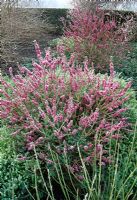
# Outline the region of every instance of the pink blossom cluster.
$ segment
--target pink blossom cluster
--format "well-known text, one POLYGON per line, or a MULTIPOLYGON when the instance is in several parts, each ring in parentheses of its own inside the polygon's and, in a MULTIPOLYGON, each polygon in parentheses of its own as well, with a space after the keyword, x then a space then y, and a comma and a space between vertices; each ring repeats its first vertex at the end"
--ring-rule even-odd
POLYGON ((98 7, 95 11, 84 10, 80 8, 76 8, 72 10, 71 10, 69 14, 70 21, 68 23, 65 19, 61 19, 64 25, 64 36, 69 39, 73 39, 74 44, 74 48, 68 45, 69 43, 64 42, 64 45, 66 49, 66 51, 71 52, 75 52, 79 61, 83 61, 84 57, 87 56, 90 63, 93 62, 96 64, 96 70, 97 68, 101 71, 105 71, 105 73, 108 69, 107 66, 110 60, 111 55, 112 56, 124 56, 125 47, 128 48, 124 39, 126 34, 126 32, 122 32, 122 31, 123 30, 118 28, 114 19, 109 20, 105 20, 105 13, 102 9, 101 11, 98 7))
POLYGON ((35 147, 39 154, 41 159, 47 160, 51 160, 49 149, 49 143, 57 153, 61 156, 65 153, 70 155, 73 166, 69 165, 74 172, 81 169, 76 167, 76 162, 80 163, 80 159, 78 162, 78 153, 77 144, 79 144, 83 159, 86 164, 92 163, 94 158, 98 159, 102 158, 102 164, 111 163, 107 150, 106 152, 105 147, 112 139, 118 139, 122 138, 121 130, 122 130, 128 127, 127 119, 123 117, 123 113, 128 109, 123 106, 129 97, 127 93, 131 85, 130 81, 123 87, 115 76, 114 70, 111 62, 110 67, 110 76, 106 75, 95 74, 93 70, 89 69, 86 62, 84 62, 84 66, 74 66, 72 59, 74 60, 74 55, 68 60, 63 56, 57 58, 53 57, 49 49, 45 52, 45 57, 42 56, 38 43, 35 40, 35 45, 37 56, 40 64, 32 62, 33 70, 31 71, 25 67, 19 66, 20 73, 17 75, 12 75, 12 70, 10 67, 10 71, 12 82, 9 83, 1 76, 1 83, 2 87, 0 91, 1 95, 0 104, 0 118, 5 119, 12 132, 11 134, 17 142, 19 138, 21 139, 20 148, 32 153, 35 147))

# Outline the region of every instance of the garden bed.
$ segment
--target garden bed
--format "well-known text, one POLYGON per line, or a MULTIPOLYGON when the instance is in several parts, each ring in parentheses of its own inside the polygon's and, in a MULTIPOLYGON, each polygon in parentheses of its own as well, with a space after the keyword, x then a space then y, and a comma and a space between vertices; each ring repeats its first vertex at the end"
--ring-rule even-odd
MULTIPOLYGON (((117 57, 109 57, 110 51, 116 44, 116 51, 114 55, 120 54, 119 45, 121 38, 117 37, 114 41, 114 31, 115 23, 111 21, 106 22, 100 13, 86 13, 81 10, 75 10, 72 17, 76 18, 66 31, 63 39, 52 40, 60 35, 45 35, 38 41, 25 40, 25 42, 17 41, 16 49, 19 56, 17 61, 23 63, 16 68, 13 61, 13 67, 8 69, 2 67, 2 75, 0 75, 0 143, 0 194, 2 200, 18 200, 22 199, 29 200, 122 200, 137 200, 137 102, 135 90, 136 90, 137 66, 137 42, 130 43, 132 48, 130 52, 126 52, 126 59, 121 59, 120 65, 114 66, 112 58, 119 58, 117 57), (90 61, 91 55, 95 61, 95 65, 90 61), (49 45, 54 48, 44 50, 49 45), (106 39, 109 35, 109 43, 106 39), (74 37, 69 38, 70 34, 74 37)), ((125 41, 122 38, 123 46, 125 41)))

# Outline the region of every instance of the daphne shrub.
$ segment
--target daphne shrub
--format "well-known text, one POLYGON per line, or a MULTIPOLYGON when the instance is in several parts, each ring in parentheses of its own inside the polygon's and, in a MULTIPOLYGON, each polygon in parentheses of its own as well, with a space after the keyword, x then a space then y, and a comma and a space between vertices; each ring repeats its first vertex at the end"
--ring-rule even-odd
POLYGON ((89 58, 89 63, 93 62, 96 66, 97 71, 103 72, 105 71, 106 72, 111 57, 117 57, 117 56, 122 58, 127 47, 125 40, 126 36, 126 32, 123 32, 123 29, 120 28, 116 25, 115 20, 105 20, 104 13, 105 12, 97 8, 95 11, 84 10, 79 8, 74 8, 76 9, 71 10, 68 15, 69 22, 65 20, 62 19, 64 26, 64 37, 69 38, 67 39, 73 40, 73 49, 72 46, 68 42, 64 41, 64 45, 67 52, 75 52, 79 61, 83 61, 85 56, 89 58))
POLYGON ((107 75, 95 74, 94 71, 88 68, 88 61, 85 61, 82 66, 76 66, 73 53, 68 61, 63 53, 61 57, 54 58, 49 50, 47 50, 43 59, 39 46, 35 41, 35 47, 39 63, 32 62, 33 67, 32 71, 19 65, 19 69, 20 73, 17 75, 12 75, 12 68, 9 69, 11 75, 12 83, 9 83, 1 76, 1 83, 2 87, 0 91, 1 95, 0 106, 0 116, 7 124, 15 141, 16 150, 22 160, 34 157, 34 149, 37 153, 39 161, 40 160, 51 167, 53 163, 50 149, 52 150, 58 155, 61 160, 61 164, 63 165, 64 154, 68 156, 68 165, 72 173, 75 173, 78 177, 82 178, 82 167, 77 146, 79 146, 83 161, 87 166, 93 164, 93 159, 97 164, 105 165, 113 162, 113 153, 111 158, 108 150, 108 146, 111 141, 119 140, 124 137, 123 132, 130 126, 127 120, 123 115, 127 109, 124 105, 129 99, 128 91, 131 86, 131 82, 121 85, 119 80, 115 76, 114 68, 112 63, 110 63, 110 76, 107 75))

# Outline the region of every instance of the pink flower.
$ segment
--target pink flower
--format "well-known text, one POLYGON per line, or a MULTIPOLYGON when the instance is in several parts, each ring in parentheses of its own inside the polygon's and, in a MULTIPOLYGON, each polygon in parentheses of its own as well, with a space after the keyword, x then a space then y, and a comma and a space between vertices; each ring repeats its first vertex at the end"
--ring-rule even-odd
POLYGON ((99 144, 97 144, 96 148, 97 152, 98 152, 102 151, 103 147, 103 145, 99 144))
POLYGON ((116 139, 117 140, 122 138, 123 137, 119 134, 116 134, 111 136, 112 139, 116 139))
POLYGON ((37 57, 39 60, 40 61, 42 61, 42 55, 39 44, 38 44, 36 40, 34 40, 35 49, 37 57))
POLYGON ((44 59, 49 62, 50 61, 52 60, 51 53, 51 51, 49 47, 46 51, 45 49, 45 58, 44 59))
POLYGON ((43 67, 40 65, 33 61, 32 64, 36 70, 43 70, 43 67))
POLYGON ((69 120, 71 121, 67 124, 67 128, 70 129, 73 125, 73 120, 69 120))
POLYGON ((46 154, 41 152, 38 154, 38 157, 42 160, 46 160, 46 154))
POLYGON ((128 110, 128 108, 122 108, 118 110, 113 114, 113 117, 117 117, 121 115, 121 113, 122 113, 128 110))
POLYGON ((57 114, 56 116, 53 117, 55 125, 57 122, 58 124, 59 119, 57 114))
POLYGON ((89 104, 91 103, 92 99, 89 95, 90 94, 85 93, 83 99, 84 103, 89 104))
POLYGON ((77 129, 74 129, 71 134, 74 135, 76 135, 78 131, 77 129))
POLYGON ((80 181, 84 180, 84 176, 82 175, 77 175, 77 177, 80 181))
POLYGON ((65 117, 61 114, 59 114, 58 117, 59 122, 62 122, 64 118, 65 117))
POLYGON ((109 132, 111 133, 115 131, 118 131, 125 126, 123 122, 121 120, 119 123, 112 125, 110 131, 109 132))
POLYGON ((79 123, 79 125, 84 127, 85 128, 89 127, 91 125, 90 118, 86 116, 87 117, 81 117, 79 123))
POLYGON ((35 146, 39 145, 40 144, 44 141, 44 137, 39 137, 35 142, 35 146))
POLYGON ((76 92, 79 88, 78 84, 76 80, 71 80, 71 87, 74 92, 76 92))
POLYGON ((68 117, 72 117, 70 116, 76 111, 77 107, 74 103, 73 101, 73 97, 71 97, 68 99, 67 108, 65 109, 65 113, 66 112, 68 117))
POLYGON ((45 84, 45 91, 48 92, 49 88, 49 84, 45 84))
POLYGON ((67 130, 69 129, 64 126, 62 126, 62 130, 65 132, 69 131, 67 130))
POLYGON ((105 119, 102 119, 99 125, 96 129, 97 132, 100 131, 100 130, 105 128, 105 123, 106 125, 105 119))
POLYGON ((35 147, 35 146, 34 142, 31 142, 27 144, 27 148, 29 152, 30 151, 34 149, 35 147))
POLYGON ((86 144, 86 146, 84 146, 84 150, 87 151, 89 150, 89 148, 86 144))
POLYGON ((60 140, 61 140, 66 136, 60 131, 54 131, 54 135, 60 140))
POLYGON ((60 55, 61 54, 63 53, 64 55, 65 47, 62 45, 57 45, 57 51, 60 55))
POLYGON ((15 136, 19 134, 21 130, 21 129, 17 130, 14 132, 10 134, 13 136, 15 136))
POLYGON ((25 161, 27 159, 26 156, 23 156, 21 155, 16 158, 20 161, 25 161))
POLYGON ((99 109, 97 107, 95 112, 91 114, 90 118, 91 122, 96 122, 99 116, 99 109))
POLYGON ((69 66, 74 64, 75 60, 75 53, 72 53, 69 60, 69 66))
POLYGON ((26 141, 29 143, 33 142, 34 141, 34 137, 30 135, 27 135, 26 137, 26 141))
POLYGON ((92 159, 92 158, 93 157, 89 156, 84 159, 84 160, 86 163, 90 163, 92 159))
POLYGON ((106 157, 102 156, 102 162, 106 164, 111 164, 112 162, 112 160, 108 157, 106 157))

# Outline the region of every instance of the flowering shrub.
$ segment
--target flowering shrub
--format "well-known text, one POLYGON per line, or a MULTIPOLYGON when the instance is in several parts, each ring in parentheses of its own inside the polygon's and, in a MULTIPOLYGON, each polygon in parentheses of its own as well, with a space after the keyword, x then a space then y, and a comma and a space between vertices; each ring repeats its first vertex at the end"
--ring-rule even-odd
POLYGON ((105 72, 111 56, 119 56, 119 58, 124 55, 125 47, 128 48, 125 44, 125 40, 126 32, 122 32, 122 29, 118 29, 118 28, 114 20, 109 21, 105 21, 104 14, 105 13, 97 8, 95 12, 91 11, 84 10, 79 8, 75 8, 77 9, 72 10, 69 15, 70 21, 66 23, 66 21, 62 19, 64 26, 64 35, 65 37, 73 39, 74 44, 74 48, 70 48, 73 46, 71 45, 70 47, 69 43, 64 42, 65 49, 70 52, 75 52, 79 61, 83 61, 84 57, 87 56, 89 60, 90 64, 92 62, 95 64, 97 69, 105 72))
POLYGON ((72 172, 77 174, 78 177, 81 177, 82 166, 78 156, 79 155, 77 145, 79 146, 83 161, 87 165, 92 164, 95 159, 97 163, 101 160, 102 165, 112 162, 109 153, 106 148, 111 140, 117 140, 122 138, 121 130, 124 130, 128 125, 127 120, 122 114, 128 109, 123 105, 129 98, 127 92, 131 85, 130 81, 122 87, 120 83, 115 77, 114 67, 112 63, 110 63, 110 76, 106 75, 95 74, 93 70, 89 70, 87 61, 84 62, 84 68, 79 66, 75 66, 75 58, 73 53, 68 61, 63 53, 61 58, 52 57, 50 50, 47 50, 44 58, 42 57, 39 45, 35 41, 35 46, 39 64, 34 62, 32 64, 34 68, 31 71, 24 67, 19 66, 20 74, 13 76, 11 67, 10 70, 9 68, 13 84, 6 82, 2 76, 1 79, 2 88, 0 91, 2 97, 0 101, 1 106, 0 118, 7 120, 8 125, 12 132, 11 134, 15 139, 18 153, 22 153, 22 159, 24 160, 26 151, 28 156, 33 155, 35 148, 39 159, 48 164, 52 165, 52 159, 49 148, 53 150, 63 159, 65 153, 68 157, 69 161, 69 166, 72 172))

